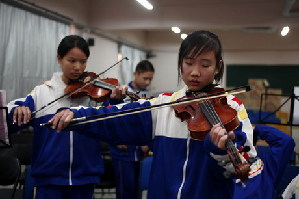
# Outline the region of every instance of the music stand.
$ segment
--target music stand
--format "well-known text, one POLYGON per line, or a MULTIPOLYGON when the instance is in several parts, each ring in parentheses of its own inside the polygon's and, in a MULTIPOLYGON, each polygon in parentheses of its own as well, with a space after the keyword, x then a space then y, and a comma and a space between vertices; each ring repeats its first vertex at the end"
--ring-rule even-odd
POLYGON ((10 136, 9 132, 8 117, 8 107, 0 107, 0 148, 11 147, 10 136))
POLYGON ((261 94, 261 100, 259 114, 259 123, 264 124, 274 124, 286 126, 290 126, 291 128, 291 136, 292 134, 292 127, 295 126, 299 126, 299 124, 295 124, 293 123, 294 109, 295 100, 298 100, 299 102, 299 96, 297 96, 294 94, 290 95, 272 94, 261 94), (267 96, 274 96, 287 97, 287 99, 276 109, 268 114, 266 114, 262 119, 262 111, 263 103, 263 99, 266 99, 267 96), (289 101, 291 101, 290 112, 289 117, 289 121, 285 123, 279 123, 271 122, 267 122, 266 119, 275 114, 289 101))

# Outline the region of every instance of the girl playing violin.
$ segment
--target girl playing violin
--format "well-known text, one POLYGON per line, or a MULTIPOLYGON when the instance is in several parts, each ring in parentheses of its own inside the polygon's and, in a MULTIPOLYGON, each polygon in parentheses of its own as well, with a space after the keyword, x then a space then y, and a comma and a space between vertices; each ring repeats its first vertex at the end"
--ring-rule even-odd
MULTIPOLYGON (((226 145, 228 138, 233 140, 237 146, 249 146, 251 150, 247 152, 246 157, 255 157, 256 153, 252 144, 252 126, 246 112, 244 106, 240 100, 231 95, 226 96, 228 105, 233 109, 237 111, 237 116, 240 122, 238 128, 233 131, 228 132, 218 124, 213 126, 203 140, 192 139, 188 127, 188 122, 182 120, 176 115, 173 107, 166 107, 136 114, 115 118, 73 127, 67 127, 70 129, 76 128, 78 132, 91 135, 100 135, 104 140, 118 144, 128 144, 143 145, 152 141, 154 154, 149 184, 148 198, 153 199, 163 199, 186 198, 190 199, 205 198, 232 198, 234 185, 232 179, 224 176, 224 173, 229 174, 228 171, 233 172, 226 149, 226 145)), ((213 83, 217 83, 221 80, 223 73, 222 47, 218 37, 214 34, 208 31, 197 31, 190 34, 182 43, 179 51, 178 62, 178 72, 185 85, 181 90, 173 93, 165 93, 152 100, 144 100, 142 99, 137 102, 109 107, 110 108, 82 108, 64 109, 59 112, 49 121, 55 129, 61 130, 69 125, 72 118, 115 112, 135 108, 146 107, 178 100, 186 96, 186 92, 206 92, 214 87, 213 83)), ((114 90, 111 95, 117 95, 126 90, 120 87, 119 90, 114 90)))
POLYGON ((90 100, 88 96, 76 99, 65 97, 45 109, 41 110, 41 108, 64 94, 64 90, 67 86, 69 82, 77 79, 82 75, 86 68, 86 64, 90 53, 88 44, 82 37, 75 35, 69 35, 62 39, 58 47, 57 54, 57 60, 61 68, 62 72, 54 73, 52 79, 38 86, 25 98, 15 100, 9 103, 10 116, 14 123, 12 129, 16 131, 31 124, 34 128, 34 140, 32 166, 32 176, 34 180, 36 189, 36 199, 54 198, 57 199, 92 199, 94 184, 98 183, 100 174, 103 173, 103 165, 100 153, 100 144, 99 140, 88 134, 79 133, 75 131, 70 131, 67 133, 55 134, 52 129, 42 128, 38 125, 52 118, 59 108, 66 107, 83 105, 87 106, 90 100), (42 111, 36 112, 38 110, 42 111))

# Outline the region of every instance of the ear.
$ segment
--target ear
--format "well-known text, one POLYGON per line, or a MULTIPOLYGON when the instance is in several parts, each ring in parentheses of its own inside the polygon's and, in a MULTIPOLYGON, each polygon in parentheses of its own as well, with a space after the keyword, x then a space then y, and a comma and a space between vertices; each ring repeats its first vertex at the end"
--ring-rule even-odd
POLYGON ((57 56, 57 60, 58 64, 62 64, 61 63, 62 58, 58 55, 57 56))
POLYGON ((223 62, 222 58, 219 62, 218 66, 215 71, 215 75, 217 75, 223 66, 223 62))

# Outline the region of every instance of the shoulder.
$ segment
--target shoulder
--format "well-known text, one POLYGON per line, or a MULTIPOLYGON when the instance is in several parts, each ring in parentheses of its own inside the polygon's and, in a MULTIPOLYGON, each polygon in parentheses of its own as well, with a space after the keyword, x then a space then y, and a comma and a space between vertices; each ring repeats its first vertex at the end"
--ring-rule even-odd
POLYGON ((237 106, 243 105, 243 103, 240 99, 233 95, 228 95, 227 98, 227 100, 230 105, 237 106))
POLYGON ((175 93, 173 92, 164 92, 166 93, 161 93, 162 96, 171 96, 175 93))

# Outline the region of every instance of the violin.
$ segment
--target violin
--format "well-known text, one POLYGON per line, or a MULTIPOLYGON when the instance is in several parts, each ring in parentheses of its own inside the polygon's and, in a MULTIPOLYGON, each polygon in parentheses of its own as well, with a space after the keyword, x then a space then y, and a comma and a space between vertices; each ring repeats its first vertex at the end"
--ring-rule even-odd
MULTIPOLYGON (((70 93, 70 97, 73 98, 80 98, 86 96, 88 96, 93 100, 97 102, 103 102, 106 100, 108 100, 112 91, 118 84, 118 80, 114 78, 98 79, 98 75, 96 73, 90 72, 84 72, 78 80, 72 81, 68 84, 64 91, 66 93, 70 93)), ((137 100, 141 98, 136 94, 132 92, 126 91, 126 94, 132 99, 136 101, 137 100)))
MULTIPOLYGON (((213 125, 220 123, 222 127, 228 132, 234 130, 239 126, 240 122, 237 116, 237 111, 231 108, 227 103, 226 97, 218 97, 201 101, 190 102, 190 103, 176 105, 172 106, 174 110, 177 117, 181 119, 181 121, 187 121, 187 125, 190 132, 191 138, 196 140, 203 141, 205 137, 210 131, 213 125)), ((233 141, 228 136, 225 145, 227 152, 232 163, 235 169, 235 173, 238 178, 243 182, 248 180, 248 174, 250 170, 250 163, 245 162, 244 164, 242 161, 239 152, 234 145, 233 141)), ((184 98, 191 98, 195 97, 204 96, 208 94, 224 91, 224 89, 220 88, 212 88, 209 92, 205 93, 206 92, 197 93, 199 92, 188 92, 184 98)))
MULTIPOLYGON (((91 88, 95 88, 92 86, 87 86, 92 82, 93 82, 95 86, 95 81, 101 82, 101 85, 106 84, 106 90, 109 86, 110 90, 111 90, 117 86, 113 85, 97 79, 98 77, 106 72, 124 60, 129 60, 126 56, 114 64, 109 67, 105 70, 97 75, 95 73, 91 73, 85 72, 81 75, 81 77, 76 80, 71 80, 71 81, 68 86, 65 90, 65 93, 61 96, 48 103, 32 113, 34 115, 39 112, 48 107, 49 107, 59 100, 70 96, 74 93, 73 97, 75 98, 77 97, 90 96, 91 98, 94 97, 93 99, 97 99, 97 102, 105 101, 104 100, 109 98, 110 94, 109 90, 107 95, 104 91, 101 97, 96 98, 95 96, 101 96, 101 94, 94 94, 97 92, 91 88), (81 89, 85 87, 89 87, 89 89, 83 89, 86 91, 82 92, 79 92, 80 88, 81 89), (80 82, 81 83, 76 83, 76 82, 80 82), (73 85, 77 84, 77 86, 73 85), (84 79, 84 81, 81 80, 84 79)), ((126 92, 128 93, 127 95, 131 96, 132 99, 139 99, 139 96, 133 93, 126 92)), ((111 81, 109 80, 105 79, 109 82, 111 81)), ((115 80, 111 80, 114 82, 115 83, 115 80)), ((116 84, 118 84, 118 80, 117 82, 116 84)), ((35 116, 31 117, 34 118, 35 116)), ((99 89, 98 92, 100 92, 99 89)))

